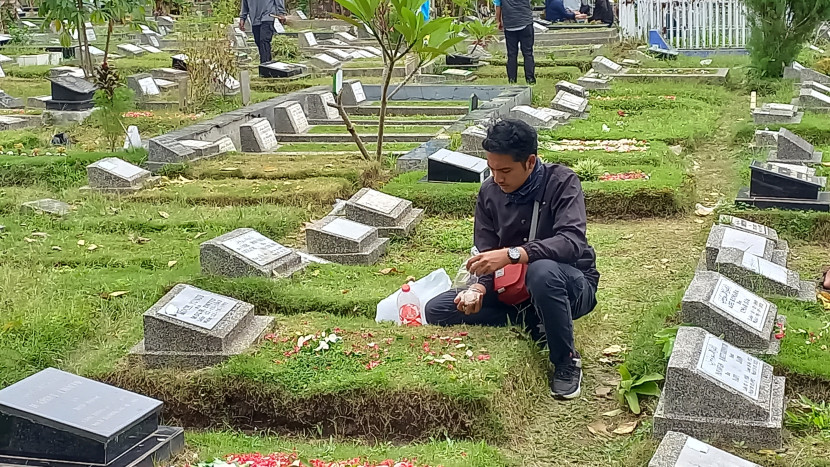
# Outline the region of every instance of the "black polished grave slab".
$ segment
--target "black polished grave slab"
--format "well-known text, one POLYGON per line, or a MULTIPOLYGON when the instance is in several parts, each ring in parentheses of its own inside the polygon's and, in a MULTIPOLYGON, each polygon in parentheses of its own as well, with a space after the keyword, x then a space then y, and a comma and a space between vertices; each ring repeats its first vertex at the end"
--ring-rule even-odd
POLYGON ((158 422, 162 404, 157 400, 52 368, 48 368, 0 391, 0 464, 41 465, 47 466, 90 465, 113 467, 144 465, 135 463, 141 461, 165 460, 162 455, 181 448, 183 432, 180 428, 159 427, 158 422))
POLYGON ((427 172, 427 181, 432 182, 482 183, 491 174, 486 160, 478 157, 444 149, 440 149, 428 157, 427 172))
POLYGON ((187 71, 187 56, 183 54, 180 54, 172 56, 172 68, 178 70, 187 71))
POLYGON ((820 192, 816 200, 758 197, 751 197, 749 188, 742 188, 738 193, 735 202, 736 205, 746 205, 755 207, 761 209, 774 208, 786 210, 794 210, 813 211, 830 212, 830 192, 820 192))
POLYGON ((466 54, 448 54, 446 57, 446 64, 450 66, 456 66, 473 65, 477 64, 479 60, 478 57, 466 54))
POLYGON ((779 165, 774 165, 757 161, 753 161, 750 166, 751 173, 749 193, 751 197, 781 198, 807 200, 817 200, 819 193, 824 187, 819 178, 802 172, 797 172, 779 165))
POLYGON ((70 59, 74 58, 78 55, 77 52, 78 46, 63 47, 61 46, 46 46, 45 49, 46 52, 61 52, 63 59, 70 59))
POLYGON ((259 76, 265 78, 286 78, 298 75, 302 73, 302 68, 298 66, 276 61, 263 63, 258 66, 259 76))
POLYGON ((49 110, 69 110, 76 111, 89 109, 93 107, 92 99, 97 87, 85 79, 71 76, 58 76, 60 77, 49 78, 51 85, 51 99, 46 101, 46 108, 49 110))

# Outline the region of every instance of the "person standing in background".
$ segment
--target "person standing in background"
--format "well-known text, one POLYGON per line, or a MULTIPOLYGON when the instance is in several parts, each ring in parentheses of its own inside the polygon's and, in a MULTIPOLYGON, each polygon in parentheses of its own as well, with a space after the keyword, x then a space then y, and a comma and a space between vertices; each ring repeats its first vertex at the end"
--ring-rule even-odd
POLYGON ((570 20, 583 19, 587 18, 587 15, 568 9, 564 4, 563 0, 546 0, 545 15, 547 21, 554 22, 560 22, 570 20))
POLYGON ((535 84, 535 62, 533 54, 534 38, 533 18, 530 0, 493 0, 499 29, 504 31, 507 53, 507 70, 508 82, 512 84, 517 82, 518 66, 518 55, 520 47, 524 60, 524 66, 525 80, 527 84, 535 84))
POLYGON ((241 0, 241 8, 239 28, 244 32, 246 20, 250 18, 253 36, 259 52, 260 59, 260 63, 264 63, 272 61, 272 54, 271 43, 275 30, 274 24, 275 18, 284 24, 285 20, 286 12, 284 0, 241 0))

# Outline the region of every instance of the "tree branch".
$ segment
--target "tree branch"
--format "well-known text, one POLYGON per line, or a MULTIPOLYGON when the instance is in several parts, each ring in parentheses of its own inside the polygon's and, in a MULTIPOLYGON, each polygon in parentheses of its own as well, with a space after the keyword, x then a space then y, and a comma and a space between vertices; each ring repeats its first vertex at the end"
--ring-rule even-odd
POLYGON ((351 135, 361 153, 364 160, 369 161, 371 158, 362 140, 355 130, 354 126, 347 113, 344 106, 342 104, 342 90, 337 94, 335 103, 327 103, 327 105, 337 109, 339 114, 345 125, 347 130, 351 135))
POLYGON ((419 60, 417 65, 405 78, 401 83, 400 82, 390 94, 389 92, 388 98, 391 99, 416 75, 425 62, 424 60, 419 60))

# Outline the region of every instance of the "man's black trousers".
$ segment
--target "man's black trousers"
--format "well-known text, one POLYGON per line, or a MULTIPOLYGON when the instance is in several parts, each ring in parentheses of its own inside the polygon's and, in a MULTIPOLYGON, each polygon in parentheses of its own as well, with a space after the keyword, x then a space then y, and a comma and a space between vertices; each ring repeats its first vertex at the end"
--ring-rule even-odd
POLYGON ((529 264, 526 279, 526 284, 531 297, 529 301, 517 306, 506 305, 499 301, 496 292, 485 294, 483 307, 479 313, 468 315, 458 311, 454 300, 459 290, 452 290, 439 295, 428 302, 425 308, 426 322, 436 325, 472 324, 476 325, 503 326, 509 323, 522 323, 534 339, 542 345, 547 341, 551 363, 555 365, 569 362, 571 356, 575 355, 573 329, 573 321, 593 310, 596 305, 595 288, 584 276, 582 272, 574 267, 551 260, 539 260, 529 264))

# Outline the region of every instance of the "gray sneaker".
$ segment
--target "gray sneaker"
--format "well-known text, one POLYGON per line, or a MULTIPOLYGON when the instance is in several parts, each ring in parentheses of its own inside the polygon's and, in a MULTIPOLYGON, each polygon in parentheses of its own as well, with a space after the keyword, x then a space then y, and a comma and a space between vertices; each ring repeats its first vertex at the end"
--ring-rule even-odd
POLYGON ((582 369, 581 359, 578 353, 573 357, 569 363, 556 365, 554 370, 548 373, 550 390, 553 397, 569 400, 579 397, 581 393, 582 369))

